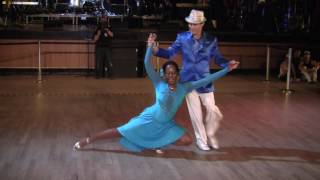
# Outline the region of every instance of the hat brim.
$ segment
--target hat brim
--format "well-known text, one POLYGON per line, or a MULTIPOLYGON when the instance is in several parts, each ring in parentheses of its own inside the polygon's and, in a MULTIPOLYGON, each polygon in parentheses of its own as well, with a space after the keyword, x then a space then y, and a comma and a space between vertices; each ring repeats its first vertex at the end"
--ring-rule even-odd
POLYGON ((202 21, 196 21, 192 20, 189 16, 185 18, 185 21, 189 23, 196 24, 200 24, 205 22, 206 21, 206 17, 205 19, 204 17, 202 21))

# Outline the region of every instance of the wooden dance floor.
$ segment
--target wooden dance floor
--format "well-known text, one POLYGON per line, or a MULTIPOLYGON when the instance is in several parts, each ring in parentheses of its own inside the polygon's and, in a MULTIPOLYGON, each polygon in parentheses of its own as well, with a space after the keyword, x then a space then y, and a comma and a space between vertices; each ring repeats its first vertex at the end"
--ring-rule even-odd
MULTIPOLYGON (((286 95, 282 93, 285 83, 274 80, 265 83, 262 76, 231 74, 216 82, 216 102, 224 114, 224 118, 217 136, 219 140, 221 148, 216 151, 203 152, 197 149, 194 144, 188 147, 169 146, 162 155, 151 151, 140 153, 131 153, 123 150, 116 139, 112 140, 102 140, 90 145, 83 151, 73 152, 72 147, 77 140, 90 134, 108 128, 118 126, 139 113, 153 101, 153 92, 150 81, 146 78, 98 79, 88 76, 44 76, 42 83, 36 83, 36 76, 0 76, 0 179, 7 180, 18 180, 22 179, 37 180, 155 180, 270 180, 298 179, 303 180, 320 180, 320 84, 293 83, 291 86, 293 93, 286 95)), ((184 103, 177 115, 176 120, 181 123, 193 134, 186 106, 184 103)))

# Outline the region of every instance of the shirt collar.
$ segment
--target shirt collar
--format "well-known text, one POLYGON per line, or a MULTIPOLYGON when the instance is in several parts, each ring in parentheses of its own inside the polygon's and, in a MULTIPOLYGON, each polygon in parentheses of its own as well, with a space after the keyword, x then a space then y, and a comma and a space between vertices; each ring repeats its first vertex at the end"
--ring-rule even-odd
MULTIPOLYGON (((204 32, 202 32, 202 37, 201 35, 200 39, 197 39, 200 41, 204 39, 205 39, 206 35, 206 33, 204 32)), ((193 36, 191 32, 189 31, 188 30, 189 34, 188 32, 188 38, 196 40, 193 36)))

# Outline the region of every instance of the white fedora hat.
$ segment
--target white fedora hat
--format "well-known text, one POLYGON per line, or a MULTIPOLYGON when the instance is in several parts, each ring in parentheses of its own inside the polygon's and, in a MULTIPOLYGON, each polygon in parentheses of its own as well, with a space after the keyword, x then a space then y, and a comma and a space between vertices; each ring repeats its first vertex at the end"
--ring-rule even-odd
POLYGON ((188 17, 185 18, 185 20, 189 23, 195 24, 199 24, 205 22, 206 20, 206 18, 204 16, 204 12, 199 10, 196 10, 192 9, 188 17))

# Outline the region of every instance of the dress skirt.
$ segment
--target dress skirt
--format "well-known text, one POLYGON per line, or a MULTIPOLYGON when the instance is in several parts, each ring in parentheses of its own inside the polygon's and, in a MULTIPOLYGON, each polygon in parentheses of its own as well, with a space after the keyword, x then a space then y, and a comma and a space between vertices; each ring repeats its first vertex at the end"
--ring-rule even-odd
POLYGON ((173 143, 179 139, 183 136, 185 132, 184 128, 177 124, 172 120, 164 121, 160 121, 154 118, 153 114, 148 108, 138 116, 133 118, 127 123, 117 128, 120 133, 123 137, 120 140, 120 144, 130 151, 139 152, 145 149, 156 149, 164 147, 169 145, 173 143))

